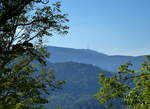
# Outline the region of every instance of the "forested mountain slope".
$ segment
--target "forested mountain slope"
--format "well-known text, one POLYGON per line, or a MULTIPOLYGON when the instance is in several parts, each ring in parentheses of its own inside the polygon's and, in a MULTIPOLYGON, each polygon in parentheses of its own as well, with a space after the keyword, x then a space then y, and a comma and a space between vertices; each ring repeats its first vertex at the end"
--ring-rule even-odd
MULTIPOLYGON (((49 63, 49 67, 53 69, 55 72, 56 78, 60 80, 65 80, 66 82, 67 83, 63 85, 63 89, 58 91, 58 92, 51 94, 53 95, 49 98, 51 102, 50 102, 49 106, 53 105, 53 108, 58 105, 61 104, 63 108, 64 109, 106 109, 104 105, 99 104, 97 100, 94 98, 94 94, 99 90, 99 85, 98 80, 99 80, 98 76, 100 72, 104 72, 106 75, 111 76, 113 73, 103 70, 98 67, 94 66, 90 64, 86 64, 71 62, 66 62, 62 63, 49 63)), ((122 108, 117 108, 120 109, 122 108)), ((47 106, 48 108, 48 105, 47 106)))

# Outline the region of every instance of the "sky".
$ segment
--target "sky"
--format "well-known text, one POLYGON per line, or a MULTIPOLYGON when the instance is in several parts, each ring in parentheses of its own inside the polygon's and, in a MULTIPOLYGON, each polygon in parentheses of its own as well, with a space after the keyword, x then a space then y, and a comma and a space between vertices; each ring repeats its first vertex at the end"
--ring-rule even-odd
POLYGON ((47 44, 49 45, 61 47, 65 47, 83 49, 91 49, 103 53, 110 55, 129 55, 134 56, 145 55, 150 54, 150 0, 62 0, 62 9, 64 13, 68 13, 69 14, 68 18, 70 21, 68 24, 70 28, 69 31, 68 35, 65 36, 57 35, 47 40, 47 44))

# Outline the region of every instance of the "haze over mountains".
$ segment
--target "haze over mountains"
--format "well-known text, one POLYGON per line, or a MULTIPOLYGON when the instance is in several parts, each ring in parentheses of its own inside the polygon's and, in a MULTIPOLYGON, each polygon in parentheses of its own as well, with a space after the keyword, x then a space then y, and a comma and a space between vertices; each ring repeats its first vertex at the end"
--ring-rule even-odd
MULTIPOLYGON (((120 65, 125 63, 128 62, 132 62, 134 65, 133 69, 137 69, 141 66, 139 64, 145 60, 145 56, 139 56, 135 57, 131 56, 112 56, 97 52, 97 51, 86 49, 78 49, 68 48, 58 47, 48 46, 47 49, 50 54, 51 54, 50 58, 48 58, 48 66, 54 70, 56 78, 59 80, 66 80, 66 84, 64 84, 63 89, 64 90, 58 91, 59 92, 53 94, 50 98, 51 103, 48 105, 53 105, 53 108, 54 107, 60 104, 63 106, 63 109, 106 109, 104 105, 99 104, 97 100, 94 98, 94 94, 99 90, 99 82, 98 74, 101 72, 105 73, 105 75, 109 76, 113 75, 113 74, 120 65)), ((118 100, 117 100, 115 109, 122 109, 122 104, 121 106, 118 100)))
POLYGON ((53 62, 66 62, 70 61, 82 63, 88 64, 92 64, 97 66, 103 69, 110 71, 116 71, 116 70, 120 65, 125 63, 128 62, 132 62, 134 66, 132 67, 136 70, 140 68, 140 63, 144 61, 145 60, 145 56, 135 56, 137 57, 131 56, 124 56, 118 55, 112 56, 97 52, 97 51, 86 49, 80 49, 66 48, 60 47, 48 46, 47 50, 52 54, 48 60, 48 61, 53 62))

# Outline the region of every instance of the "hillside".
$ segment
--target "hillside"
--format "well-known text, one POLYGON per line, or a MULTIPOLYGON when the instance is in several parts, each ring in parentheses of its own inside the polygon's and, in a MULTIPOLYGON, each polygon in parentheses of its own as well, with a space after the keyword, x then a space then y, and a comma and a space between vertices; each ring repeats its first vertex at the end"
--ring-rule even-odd
MULTIPOLYGON (((57 92, 58 93, 53 93, 51 97, 49 98, 51 102, 49 103, 54 107, 60 104, 63 106, 63 109, 106 109, 104 106, 104 105, 99 104, 97 100, 93 97, 95 93, 99 90, 99 86, 98 79, 99 81, 98 75, 100 72, 104 72, 107 76, 111 76, 112 74, 113 73, 100 69, 100 68, 89 64, 85 64, 72 62, 66 62, 62 63, 49 63, 49 67, 55 70, 55 74, 57 79, 66 81, 66 84, 64 84, 63 89, 57 92)), ((121 109, 120 107, 119 109, 121 109)))
POLYGON ((135 69, 139 69, 139 64, 145 60, 145 57, 143 56, 139 56, 135 57, 131 56, 121 56, 117 55, 115 56, 111 56, 101 53, 91 50, 85 49, 76 49, 68 48, 56 47, 48 46, 47 50, 51 53, 51 57, 48 60, 48 61, 53 62, 65 62, 70 61, 82 63, 91 64, 98 66, 103 69, 105 69, 109 71, 116 71, 116 70, 120 65, 125 63, 128 62, 132 62, 134 64, 133 68, 135 69))

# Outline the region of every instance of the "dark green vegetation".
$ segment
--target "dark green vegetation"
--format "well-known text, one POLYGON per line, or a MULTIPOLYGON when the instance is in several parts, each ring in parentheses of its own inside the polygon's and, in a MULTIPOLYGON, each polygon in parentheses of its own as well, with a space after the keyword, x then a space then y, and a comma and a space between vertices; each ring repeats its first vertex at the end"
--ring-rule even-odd
POLYGON ((125 105, 126 109, 150 109, 150 56, 148 56, 146 61, 141 64, 142 66, 142 68, 137 71, 135 71, 129 68, 132 64, 130 63, 125 64, 120 66, 117 73, 115 75, 111 77, 107 77, 106 75, 102 74, 100 74, 100 81, 101 87, 99 91, 96 95, 96 97, 99 101, 100 103, 104 104, 108 104, 117 105, 112 102, 117 99, 118 99, 122 102, 121 103, 125 105))
MULTIPOLYGON (((67 82, 63 85, 63 89, 60 91, 53 93, 53 95, 49 98, 51 102, 50 103, 49 105, 53 105, 53 107, 58 106, 56 105, 60 104, 62 105, 62 109, 106 109, 104 106, 104 105, 99 104, 97 100, 94 98, 94 94, 96 93, 99 88, 98 80, 98 76, 99 72, 106 72, 104 73, 108 76, 112 76, 111 72, 105 71, 97 67, 90 64, 86 64, 71 62, 65 62, 63 63, 56 63, 50 64, 48 65, 52 67, 51 68, 55 69, 55 74, 57 79, 58 78, 60 80, 64 80, 67 82)), ((48 108, 48 105, 47 106, 48 108)))
POLYGON ((55 89, 60 88, 63 81, 57 81, 54 76, 52 72, 49 72, 46 68, 46 57, 48 57, 48 54, 44 48, 43 41, 43 37, 49 37, 53 36, 53 33, 66 34, 68 28, 65 24, 68 20, 66 18, 66 14, 62 14, 60 7, 60 2, 50 5, 48 0, 0 0, 0 109, 30 109, 45 108, 41 105, 48 103, 48 98, 46 98, 46 94, 50 94, 51 90, 55 89), (40 64, 40 69, 32 65, 33 60, 40 64))

